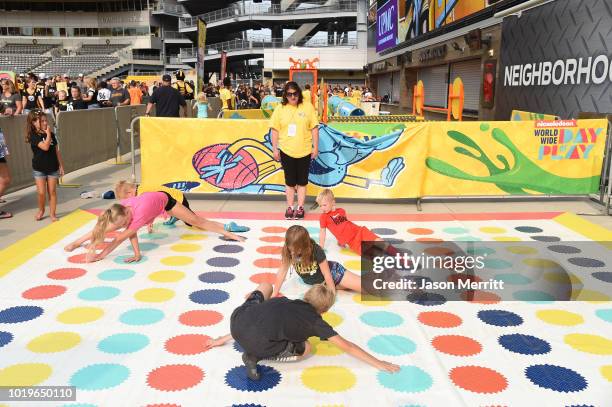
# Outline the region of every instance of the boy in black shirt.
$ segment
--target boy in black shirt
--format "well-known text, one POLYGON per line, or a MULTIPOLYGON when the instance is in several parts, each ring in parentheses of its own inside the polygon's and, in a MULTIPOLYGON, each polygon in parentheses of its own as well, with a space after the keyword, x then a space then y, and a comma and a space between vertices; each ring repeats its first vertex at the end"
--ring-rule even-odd
POLYGON ((396 365, 376 358, 358 346, 339 335, 320 315, 329 310, 335 301, 335 293, 322 284, 313 285, 304 295, 304 300, 290 300, 284 297, 270 298, 272 291, 272 285, 263 282, 248 296, 247 300, 232 313, 230 325, 231 334, 209 341, 208 347, 221 346, 233 337, 244 350, 242 358, 247 370, 247 376, 252 380, 259 380, 260 376, 257 367, 257 362, 264 359, 282 362, 301 360, 310 354, 311 346, 307 339, 312 336, 316 336, 323 340, 328 340, 347 353, 381 370, 389 372, 396 372, 401 368, 396 365))

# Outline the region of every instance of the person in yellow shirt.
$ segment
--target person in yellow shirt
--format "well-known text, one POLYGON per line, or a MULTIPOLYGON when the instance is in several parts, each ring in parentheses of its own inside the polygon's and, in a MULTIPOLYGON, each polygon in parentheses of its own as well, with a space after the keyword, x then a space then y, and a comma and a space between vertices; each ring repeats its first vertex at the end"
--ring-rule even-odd
POLYGON ((280 161, 284 172, 285 179, 287 208, 285 214, 285 219, 304 219, 304 206, 311 159, 315 159, 318 154, 318 140, 319 136, 318 127, 319 121, 315 110, 311 103, 305 103, 300 87, 296 82, 287 82, 284 87, 282 101, 273 112, 270 123, 272 138, 273 152, 275 160, 280 161), (296 190, 297 192, 297 208, 294 208, 296 190))
POLYGON ((220 98, 222 102, 222 108, 232 110, 234 109, 234 102, 233 95, 230 89, 231 87, 231 82, 230 78, 223 78, 222 86, 220 90, 220 98))
POLYGON ((352 93, 352 103, 357 107, 361 107, 362 92, 359 87, 360 86, 356 86, 352 93))
POLYGON ((307 84, 306 83, 305 88, 302 92, 303 99, 305 103, 311 103, 312 105, 312 98, 309 84, 307 84))

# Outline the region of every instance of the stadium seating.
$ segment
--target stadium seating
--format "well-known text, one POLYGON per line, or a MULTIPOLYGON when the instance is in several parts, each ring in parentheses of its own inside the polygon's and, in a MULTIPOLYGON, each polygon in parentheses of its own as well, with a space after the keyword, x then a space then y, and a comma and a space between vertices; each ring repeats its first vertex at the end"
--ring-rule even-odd
POLYGON ((74 77, 80 73, 86 75, 99 70, 116 63, 119 62, 119 58, 105 55, 79 55, 77 56, 70 56, 55 58, 37 67, 33 72, 38 73, 43 72, 49 74, 67 74, 74 77))
MULTIPOLYGON (((38 55, 10 55, 0 54, 0 71, 4 70, 17 72, 18 73, 23 73, 31 71, 40 65, 50 60, 50 58, 38 55)), ((45 72, 44 70, 39 72, 45 72)))
POLYGON ((48 44, 7 44, 0 48, 0 54, 7 54, 30 55, 41 55, 47 52, 58 45, 48 44))
POLYGON ((109 55, 121 49, 126 47, 128 45, 122 44, 113 44, 109 45, 103 44, 84 44, 76 51, 77 55, 109 55))

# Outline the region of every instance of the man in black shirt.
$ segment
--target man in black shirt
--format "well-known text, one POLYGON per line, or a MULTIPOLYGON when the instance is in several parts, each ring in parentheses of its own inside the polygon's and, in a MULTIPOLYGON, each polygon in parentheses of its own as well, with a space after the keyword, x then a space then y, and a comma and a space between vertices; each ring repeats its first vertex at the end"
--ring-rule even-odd
POLYGON ((111 93, 110 100, 113 106, 124 106, 130 104, 130 97, 129 93, 125 88, 121 87, 120 80, 117 76, 111 79, 111 93))
POLYGON ((260 375, 257 369, 257 361, 266 359, 282 362, 297 361, 307 357, 311 350, 311 346, 307 339, 312 336, 331 342, 347 353, 381 370, 389 372, 396 372, 401 368, 396 365, 376 358, 355 344, 343 338, 320 316, 329 310, 335 301, 335 294, 321 283, 313 286, 304 294, 304 300, 290 300, 284 297, 270 298, 272 291, 272 285, 263 282, 250 294, 245 303, 235 309, 231 316, 230 328, 231 334, 209 341, 208 347, 220 346, 233 337, 244 350, 242 358, 247 370, 247 376, 252 380, 259 380, 260 375))
POLYGON ((185 109, 186 105, 185 100, 178 90, 173 88, 171 85, 171 75, 165 74, 162 78, 162 84, 153 93, 147 105, 146 115, 149 116, 154 104, 156 107, 156 117, 179 117, 184 116, 184 109, 180 109, 181 105, 185 109))

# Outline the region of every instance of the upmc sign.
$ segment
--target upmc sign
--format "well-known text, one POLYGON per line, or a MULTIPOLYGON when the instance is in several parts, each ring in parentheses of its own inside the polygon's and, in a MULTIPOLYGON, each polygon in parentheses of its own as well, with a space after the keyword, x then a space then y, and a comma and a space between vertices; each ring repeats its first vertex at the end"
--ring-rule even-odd
POLYGON ((376 40, 376 51, 381 52, 391 47, 396 45, 398 33, 398 13, 397 0, 389 0, 382 6, 377 9, 377 23, 376 27, 377 31, 376 40))

